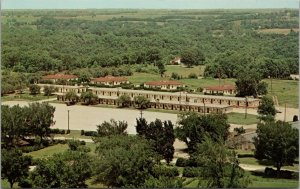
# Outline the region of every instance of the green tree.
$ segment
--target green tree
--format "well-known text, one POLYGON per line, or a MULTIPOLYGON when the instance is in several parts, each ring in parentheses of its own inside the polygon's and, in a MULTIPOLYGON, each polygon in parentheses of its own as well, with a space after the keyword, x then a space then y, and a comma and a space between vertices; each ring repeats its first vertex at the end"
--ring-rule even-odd
POLYGON ((65 96, 65 100, 68 100, 72 102, 73 103, 74 103, 78 102, 79 98, 77 94, 75 93, 77 92, 71 91, 70 91, 66 93, 65 96))
POLYGON ((261 100, 259 107, 258 105, 258 109, 257 111, 261 118, 264 119, 266 117, 270 117, 274 119, 275 115, 276 115, 276 111, 273 100, 272 99, 270 96, 264 96, 261 100))
POLYGON ((26 117, 26 131, 28 135, 34 135, 36 138, 39 137, 40 141, 42 144, 44 137, 45 139, 50 136, 50 127, 54 125, 55 121, 54 122, 54 117, 55 107, 52 106, 45 102, 43 103, 32 103, 27 107, 25 107, 26 117))
POLYGON ((279 121, 275 122, 259 123, 257 129, 257 137, 254 138, 255 152, 255 158, 261 160, 265 159, 270 160, 277 169, 278 175, 279 175, 281 167, 285 165, 293 165, 295 158, 298 157, 299 149, 299 134, 297 129, 292 128, 291 124, 285 122, 279 121))
POLYGON ((1 138, 2 144, 4 147, 9 146, 16 146, 17 142, 25 135, 24 131, 25 127, 25 119, 26 121, 24 114, 25 114, 24 109, 17 105, 10 107, 6 105, 2 105, 1 108, 1 138))
POLYGON ((265 82, 259 82, 257 86, 257 94, 260 95, 266 95, 268 92, 267 87, 268 89, 268 84, 265 82))
POLYGON ((195 159, 199 164, 203 165, 202 170, 202 177, 207 180, 205 187, 212 188, 246 188, 250 181, 245 175, 244 171, 239 166, 237 155, 234 151, 228 150, 224 143, 223 138, 218 141, 213 140, 209 137, 205 137, 202 143, 198 145, 196 152, 193 154, 195 159))
POLYGON ((126 130, 128 126, 127 122, 123 121, 122 122, 120 121, 118 122, 113 119, 111 119, 110 122, 104 121, 102 124, 98 125, 97 126, 97 132, 99 137, 109 136, 114 135, 127 135, 127 134, 126 130))
POLYGON ((118 100, 117 100, 121 107, 129 107, 131 104, 131 100, 130 96, 129 96, 125 94, 126 95, 123 95, 119 96, 118 100))
POLYGON ((10 187, 13 188, 14 183, 15 183, 22 180, 22 179, 28 175, 29 167, 31 163, 31 157, 29 156, 23 156, 21 151, 13 148, 11 149, 2 149, 1 152, 1 179, 7 179, 10 184, 10 187))
POLYGON ((197 145, 203 141, 205 136, 209 136, 216 141, 220 139, 226 140, 229 134, 229 129, 230 125, 228 124, 228 120, 226 114, 217 114, 199 115, 195 113, 186 113, 180 115, 179 127, 176 127, 175 131, 176 137, 180 140, 185 142, 191 152, 195 151, 197 145))
POLYGON ((172 161, 174 153, 174 147, 173 145, 175 141, 175 137, 173 127, 173 125, 171 121, 167 121, 163 122, 157 118, 154 122, 150 122, 150 124, 147 124, 146 120, 143 118, 139 118, 138 120, 137 118, 137 123, 136 130, 139 136, 142 136, 148 140, 152 142, 153 146, 158 154, 164 159, 165 159, 168 164, 172 161))
POLYGON ((183 188, 184 184, 183 186, 184 179, 180 178, 174 178, 164 177, 162 176, 158 178, 152 177, 151 177, 147 180, 146 180, 144 185, 143 188, 183 188))
POLYGON ((95 166, 95 183, 101 183, 108 187, 142 187, 147 179, 149 179, 151 175, 151 171, 154 165, 154 161, 156 154, 146 140, 142 138, 135 136, 112 136, 110 137, 105 137, 100 139, 96 148, 97 158, 97 166, 95 166))
POLYGON ((257 97, 258 93, 258 84, 260 83, 261 79, 261 78, 257 70, 251 69, 242 69, 239 73, 237 77, 236 84, 237 92, 237 96, 242 97, 248 96, 252 96, 257 97))
POLYGON ((91 91, 89 91, 81 93, 81 98, 83 101, 83 102, 85 105, 96 104, 98 99, 98 96, 91 91))
POLYGON ((29 180, 31 180, 32 187, 37 188, 87 188, 86 180, 90 178, 92 174, 92 170, 93 164, 90 156, 86 152, 75 150, 69 150, 59 154, 55 154, 51 157, 46 159, 39 159, 36 163, 36 167, 29 177, 29 180))
POLYGON ((194 65, 199 65, 203 64, 205 60, 205 56, 204 55, 202 52, 195 48, 193 48, 183 51, 182 55, 181 58, 182 56, 181 62, 185 64, 188 67, 192 67, 194 65))
POLYGON ((53 93, 57 91, 57 90, 58 89, 53 86, 44 86, 44 95, 47 96, 51 96, 53 93))
POLYGON ((29 86, 30 93, 31 95, 35 95, 40 94, 40 86, 34 84, 29 86))
POLYGON ((159 70, 159 72, 162 78, 163 76, 163 75, 166 71, 165 65, 164 65, 161 61, 157 63, 157 66, 159 70))
POLYGON ((141 109, 145 109, 149 107, 150 101, 150 100, 143 96, 139 95, 140 96, 135 96, 133 100, 134 104, 137 105, 138 108, 141 109))

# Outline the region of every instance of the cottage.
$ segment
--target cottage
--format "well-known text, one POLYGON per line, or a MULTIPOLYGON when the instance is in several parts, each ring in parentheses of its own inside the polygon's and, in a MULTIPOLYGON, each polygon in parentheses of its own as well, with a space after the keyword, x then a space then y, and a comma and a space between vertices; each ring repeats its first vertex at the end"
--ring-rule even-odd
POLYGON ((181 57, 175 57, 174 59, 170 61, 170 64, 175 65, 180 65, 181 63, 181 57))
POLYGON ((75 75, 65 74, 56 74, 52 75, 48 75, 41 77, 45 80, 50 80, 54 82, 57 82, 57 80, 61 79, 69 81, 72 80, 77 80, 78 78, 79 77, 75 75))
POLYGON ((180 82, 176 81, 169 80, 171 81, 153 81, 144 83, 144 87, 147 88, 167 90, 176 90, 180 87, 184 87, 184 84, 180 82))
POLYGON ((206 94, 218 94, 231 95, 235 95, 236 93, 236 87, 233 85, 222 85, 220 86, 209 86, 204 88, 203 92, 206 94))
POLYGON ((115 86, 123 84, 128 84, 129 82, 127 78, 123 77, 106 76, 105 77, 101 77, 93 79, 91 82, 93 84, 100 84, 108 86, 115 86))

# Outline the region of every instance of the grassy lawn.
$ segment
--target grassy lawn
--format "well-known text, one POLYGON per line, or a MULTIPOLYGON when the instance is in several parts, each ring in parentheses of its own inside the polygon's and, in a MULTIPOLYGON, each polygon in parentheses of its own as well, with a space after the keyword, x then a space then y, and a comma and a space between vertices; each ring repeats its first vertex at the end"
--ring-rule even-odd
POLYGON ((165 75, 169 77, 171 77, 171 76, 173 72, 178 74, 184 77, 188 77, 190 75, 188 74, 194 73, 199 76, 203 76, 204 71, 205 67, 206 66, 197 66, 190 68, 184 67, 177 65, 168 65, 167 64, 166 69, 165 75))
POLYGON ((277 188, 288 188, 286 187, 294 188, 298 188, 299 184, 297 180, 287 179, 268 178, 264 178, 260 176, 256 176, 251 174, 251 172, 247 172, 248 175, 249 173, 249 177, 252 182, 247 186, 249 187, 253 187, 258 188, 262 187, 277 188))
MULTIPOLYGON (((272 167, 272 163, 267 161, 260 161, 256 159, 253 157, 242 157, 244 158, 239 158, 240 163, 243 164, 258 165, 263 165, 267 166, 272 167)), ((292 165, 294 166, 283 166, 282 169, 287 169, 297 171, 299 170, 299 165, 297 164, 292 165)), ((273 168, 275 168, 274 166, 273 168)))
MULTIPOLYGON (((297 188, 299 185, 297 180, 285 179, 268 178, 264 178, 259 176, 252 175, 250 172, 246 172, 246 173, 249 177, 251 181, 251 182, 248 186, 248 188, 286 188, 288 187, 293 188, 297 188)), ((187 179, 184 183, 184 188, 198 188, 199 179, 193 178, 187 178, 187 179)))
POLYGON ((51 156, 56 153, 60 153, 68 149, 68 145, 66 144, 58 144, 56 145, 47 147, 37 151, 34 151, 29 153, 25 153, 26 155, 30 155, 34 158, 43 158, 51 156))
MULTIPOLYGON (((30 155, 34 158, 44 158, 49 157, 56 153, 61 153, 68 149, 68 144, 58 144, 56 145, 50 146, 37 151, 35 151, 28 153, 23 153, 26 155, 30 155)), ((92 155, 95 154, 96 144, 92 142, 87 142, 86 145, 87 148, 88 146, 91 150, 90 154, 92 155)))
MULTIPOLYGON (((182 82, 192 89, 196 89, 200 87, 204 88, 205 87, 213 85, 219 85, 219 79, 209 78, 204 78, 202 79, 185 79, 179 80, 182 82)), ((220 82, 221 85, 228 84, 230 84, 235 85, 235 80, 233 79, 222 79, 220 82)))
POLYGON ((81 135, 81 130, 71 130, 69 134, 55 134, 55 137, 62 137, 71 138, 80 139, 78 138, 87 139, 91 139, 91 136, 87 136, 81 135))
POLYGON ((135 72, 132 76, 128 77, 128 80, 135 85, 137 85, 141 84, 145 82, 152 81, 157 81, 167 79, 165 78, 159 77, 161 76, 157 74, 143 73, 139 73, 135 72))
POLYGON ((297 108, 299 107, 298 96, 299 98, 298 91, 299 87, 298 86, 298 81, 290 80, 272 80, 272 92, 271 89, 271 81, 269 80, 263 80, 268 83, 268 90, 270 95, 276 95, 280 106, 284 106, 286 102, 287 107, 297 108))
MULTIPOLYGON (((3 102, 4 101, 36 101, 48 99, 48 97, 49 96, 44 96, 43 94, 33 95, 31 95, 27 93, 24 93, 19 95, 17 94, 8 95, 1 97, 3 102)), ((50 96, 49 98, 52 98, 56 96, 54 96, 50 96)))
POLYGON ((232 112, 227 114, 228 116, 228 122, 234 124, 248 125, 257 123, 258 119, 257 121, 257 116, 255 116, 257 115, 247 114, 247 118, 245 120, 245 114, 241 113, 238 113, 232 112))

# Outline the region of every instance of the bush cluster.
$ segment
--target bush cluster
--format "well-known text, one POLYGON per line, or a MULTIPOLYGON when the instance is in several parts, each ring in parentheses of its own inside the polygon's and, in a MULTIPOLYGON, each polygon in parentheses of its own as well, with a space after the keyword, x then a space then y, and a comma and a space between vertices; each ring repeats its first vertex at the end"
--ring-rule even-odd
POLYGON ((157 178, 161 177, 159 176, 168 177, 174 177, 179 176, 179 172, 177 168, 174 167, 172 168, 161 166, 155 166, 152 171, 153 171, 154 176, 157 178))
POLYGON ((184 167, 183 173, 183 177, 200 177, 201 175, 201 169, 198 167, 184 167))

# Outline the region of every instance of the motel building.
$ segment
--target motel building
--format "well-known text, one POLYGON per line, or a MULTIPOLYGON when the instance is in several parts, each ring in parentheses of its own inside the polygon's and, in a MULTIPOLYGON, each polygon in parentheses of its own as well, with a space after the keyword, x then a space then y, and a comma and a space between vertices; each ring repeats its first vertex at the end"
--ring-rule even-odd
MULTIPOLYGON (((76 92, 77 95, 80 96, 82 92, 91 91, 98 96, 98 103, 101 104, 113 105, 117 106, 119 96, 127 94, 133 100, 135 96, 143 96, 149 99, 151 108, 171 110, 188 111, 192 111, 202 113, 221 112, 226 113, 231 112, 232 108, 257 108, 259 104, 259 99, 251 98, 245 98, 224 96, 206 95, 191 94, 184 92, 163 92, 143 90, 133 90, 117 88, 104 88, 83 86, 51 85, 58 88, 57 99, 60 100, 64 100, 64 96, 66 92, 72 91, 76 92)), ((50 84, 37 84, 43 89, 43 87, 50 84)))
POLYGON ((168 90, 172 91, 170 90, 178 90, 178 88, 183 87, 184 87, 184 84, 180 82, 171 80, 167 81, 157 81, 145 82, 144 84, 144 88, 155 89, 168 90))
POLYGON ((42 77, 42 79, 46 80, 50 80, 55 83, 56 82, 61 79, 68 81, 73 80, 78 80, 78 76, 69 74, 56 74, 52 75, 47 75, 42 77))
POLYGON ((109 75, 110 76, 101 77, 92 79, 91 82, 93 84, 100 84, 108 86, 117 86, 123 84, 128 84, 129 82, 127 78, 123 77, 116 77, 109 75))
POLYGON ((236 87, 233 85, 223 85, 219 86, 209 86, 204 88, 203 91, 206 94, 215 94, 232 95, 236 95, 237 91, 236 92, 236 87))

